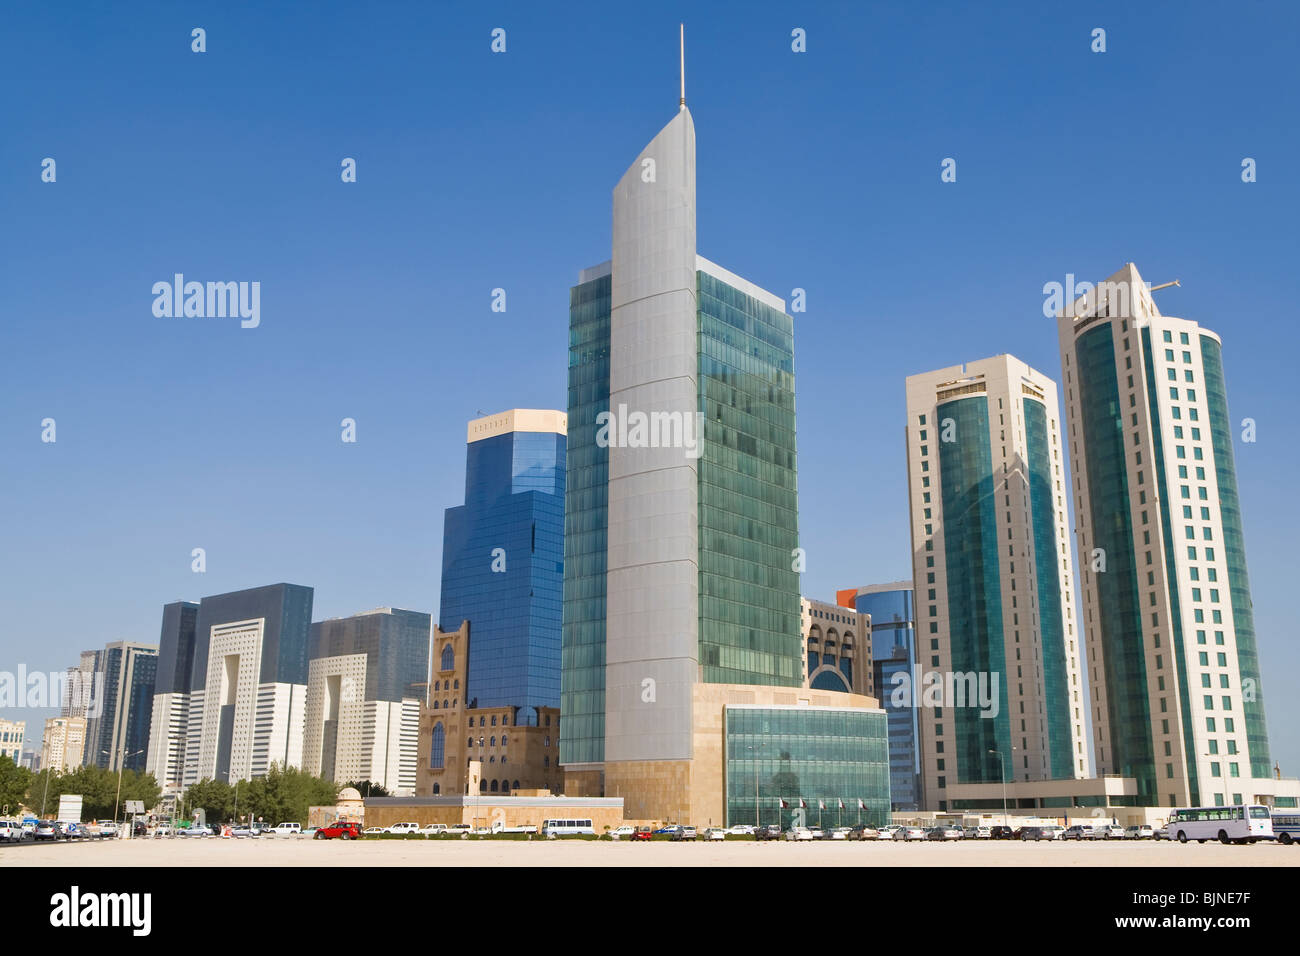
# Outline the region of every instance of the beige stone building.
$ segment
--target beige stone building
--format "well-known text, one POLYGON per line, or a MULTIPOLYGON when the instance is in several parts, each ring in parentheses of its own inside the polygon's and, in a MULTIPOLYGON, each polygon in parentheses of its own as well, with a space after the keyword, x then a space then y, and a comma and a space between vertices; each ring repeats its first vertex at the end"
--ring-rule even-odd
POLYGON ((875 693, 871 649, 871 615, 835 603, 802 598, 802 631, 805 645, 804 666, 804 686, 874 697, 875 693))
POLYGON ((59 773, 64 773, 81 766, 85 743, 86 725, 86 717, 55 717, 46 719, 44 731, 40 765, 42 769, 52 769, 59 773))
POLYGON ((482 764, 479 794, 507 794, 522 790, 561 791, 565 780, 559 764, 559 708, 538 708, 537 726, 516 723, 518 708, 511 706, 468 708, 465 699, 470 623, 466 620, 456 632, 445 632, 434 626, 431 650, 431 671, 426 698, 421 710, 416 796, 446 796, 467 794, 469 762, 476 760, 482 764))

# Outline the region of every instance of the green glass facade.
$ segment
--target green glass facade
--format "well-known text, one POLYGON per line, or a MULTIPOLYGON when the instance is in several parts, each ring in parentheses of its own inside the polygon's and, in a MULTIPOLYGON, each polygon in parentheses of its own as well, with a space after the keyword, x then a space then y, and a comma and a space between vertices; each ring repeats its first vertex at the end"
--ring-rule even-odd
POLYGON ((813 707, 726 707, 724 719, 725 750, 726 825, 751 824, 791 826, 801 811, 807 823, 829 826, 864 824, 881 825, 889 823, 890 807, 887 720, 885 712, 813 707), (801 798, 808 807, 800 811, 801 798), (826 805, 819 812, 819 801, 826 805))
POLYGON ((1142 329, 1143 356, 1150 420, 1154 423, 1153 436, 1154 473, 1157 486, 1165 547, 1166 585, 1171 614, 1175 662, 1178 672, 1182 731, 1189 786, 1190 802, 1195 805, 1200 803, 1196 741, 1193 729, 1190 696, 1191 692, 1182 624, 1181 605, 1174 551, 1175 543, 1172 526, 1172 508, 1165 468, 1163 436, 1159 424, 1160 420, 1154 358, 1149 326, 1142 329))
POLYGON ((1243 686, 1243 707, 1252 776, 1265 779, 1273 775, 1265 718, 1241 515, 1231 438, 1231 421, 1229 417, 1220 344, 1211 337, 1201 335, 1200 343, 1221 518, 1239 670, 1243 686), (1245 687, 1248 680, 1253 681, 1254 693, 1246 700, 1245 687))
POLYGON ((799 582, 793 555, 798 545, 793 333, 793 318, 703 271, 698 272, 699 399, 705 423, 699 468, 699 658, 704 682, 797 686, 803 681, 799 582))
POLYGON ((1057 518, 1054 504, 1051 445, 1046 410, 1041 402, 1026 397, 1022 401, 1026 435, 1026 461, 1034 548, 1045 703, 1044 709, 1049 749, 1048 769, 1052 779, 1073 778, 1073 758, 1070 730, 1070 696, 1058 561, 1062 560, 1057 551, 1057 518))
POLYGON ((560 758, 561 764, 598 763, 604 760, 606 563, 608 480, 608 448, 597 445, 597 415, 609 409, 611 278, 606 275, 571 288, 570 308, 567 469, 565 498, 564 577, 563 589, 560 758))
POLYGON ((943 721, 953 727, 958 778, 964 783, 1001 781, 1003 765, 1010 779, 1011 761, 994 759, 987 751, 994 750, 1009 757, 1011 746, 1000 579, 996 505, 990 444, 988 398, 982 395, 953 400, 936 406, 936 420, 944 425, 951 418, 956 440, 939 442, 951 668, 955 674, 998 674, 998 708, 996 717, 983 717, 977 706, 953 707, 951 720, 943 721))
POLYGON ((1098 607, 1102 609, 1095 624, 1101 634, 1111 747, 1110 772, 1135 778, 1143 803, 1158 804, 1148 696, 1142 620, 1125 453, 1125 440, 1111 323, 1105 323, 1081 335, 1074 345, 1090 501, 1091 549, 1100 549, 1105 557, 1105 572, 1093 572, 1098 607))

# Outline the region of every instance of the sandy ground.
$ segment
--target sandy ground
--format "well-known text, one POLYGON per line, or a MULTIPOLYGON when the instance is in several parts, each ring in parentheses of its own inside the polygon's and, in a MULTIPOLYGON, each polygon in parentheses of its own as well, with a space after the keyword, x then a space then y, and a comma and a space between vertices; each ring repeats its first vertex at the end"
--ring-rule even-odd
POLYGON ((1033 843, 980 841, 946 843, 836 842, 799 843, 747 841, 691 844, 566 841, 315 841, 303 838, 122 840, 27 845, 0 848, 0 867, 33 866, 417 866, 962 866, 1300 866, 1300 847, 1264 843, 1246 847, 1139 841, 1033 843))

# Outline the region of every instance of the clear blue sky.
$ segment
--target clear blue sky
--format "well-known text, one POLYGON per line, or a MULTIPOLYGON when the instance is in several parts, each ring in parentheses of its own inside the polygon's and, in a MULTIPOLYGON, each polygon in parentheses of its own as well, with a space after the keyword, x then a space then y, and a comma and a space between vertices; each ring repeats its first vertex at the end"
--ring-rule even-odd
POLYGON ((465 423, 480 410, 565 406, 568 289, 580 269, 609 257, 611 187, 677 107, 677 21, 686 19, 688 96, 698 131, 700 253, 782 296, 805 287, 809 311, 796 316, 802 542, 808 553, 805 593, 831 599, 835 588, 910 576, 903 440, 904 375, 1007 351, 1060 378, 1054 323, 1042 316, 1044 282, 1104 278, 1131 260, 1153 284, 1180 277, 1184 287, 1158 293, 1161 311, 1194 319, 1222 334, 1232 416, 1258 420, 1259 442, 1236 448, 1271 738, 1286 774, 1300 774, 1300 663, 1293 609, 1300 431, 1294 400, 1297 281, 1297 12, 1287 5, 1091 4, 1073 13, 1058 5, 774 4, 620 6, 608 4, 280 4, 80 5, 9 5, 0 24, 0 80, 6 93, 0 152, 0 257, 5 275, 0 361, 0 669, 64 669, 80 650, 118 639, 157 640, 162 603, 282 580, 314 586, 317 619, 387 604, 436 612, 443 508, 462 502, 465 423), (154 318, 150 287, 179 271, 191 279, 261 281, 261 328, 242 330, 234 320, 154 318), (1258 183, 1240 182, 1242 157, 1258 160, 1258 183), (340 183, 342 158, 358 160, 358 183, 340 183), (492 28, 507 29, 507 53, 489 52, 492 28), (190 52, 191 28, 207 29, 207 53, 190 52), (342 418, 357 419, 358 443, 340 442, 342 418), (939 182, 944 157, 958 160, 958 182, 939 182), (808 53, 790 52, 792 28, 807 30, 808 53), (57 419, 57 444, 39 441, 44 417, 57 419), (1093 27, 1107 30, 1107 53, 1089 51, 1093 27), (489 311, 492 288, 507 289, 507 312, 489 311), (192 548, 206 548, 207 573, 190 572, 192 548), (57 183, 40 182, 42 158, 57 160, 57 183))

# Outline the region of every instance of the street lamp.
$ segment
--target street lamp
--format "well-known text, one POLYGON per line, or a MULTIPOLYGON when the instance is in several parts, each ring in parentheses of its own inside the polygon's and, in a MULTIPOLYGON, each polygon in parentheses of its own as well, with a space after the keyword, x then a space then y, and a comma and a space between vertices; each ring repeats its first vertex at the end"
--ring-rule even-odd
POLYGON ((999 756, 1000 775, 1002 780, 1004 815, 1004 826, 1009 826, 1009 818, 1007 808, 1007 792, 1006 785, 1005 768, 1003 756, 1000 751, 991 749, 987 752, 999 756))
MULTIPOLYGON (((122 753, 119 763, 119 769, 117 789, 113 819, 116 824, 117 819, 117 814, 120 803, 120 793, 125 760, 143 753, 146 751, 142 750, 129 753, 122 753)), ((111 761, 112 754, 108 751, 101 751, 101 754, 109 756, 111 761)))

